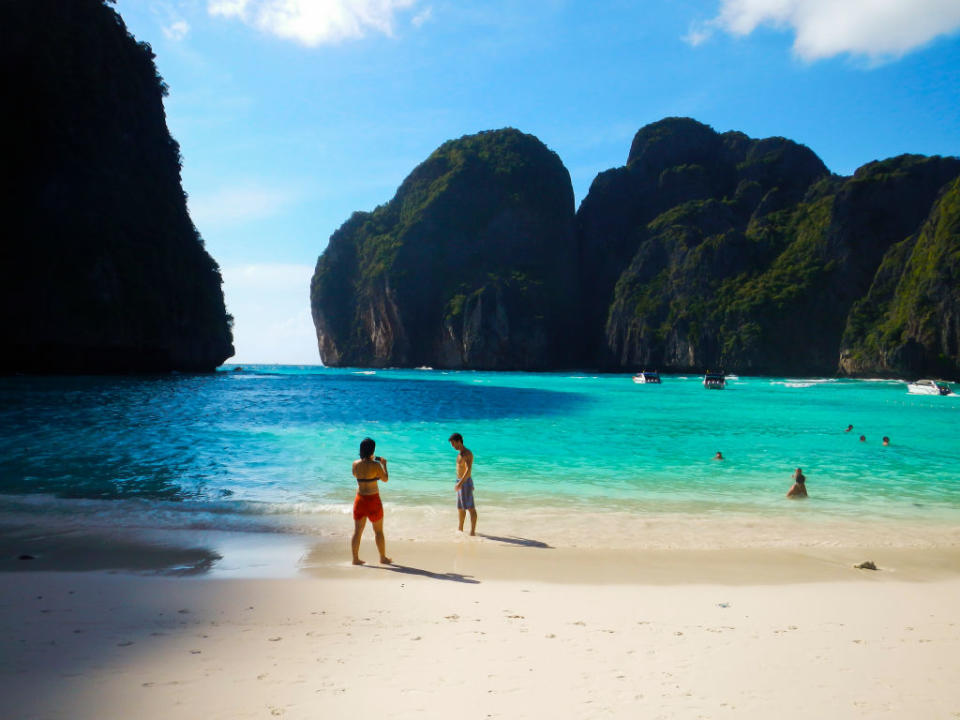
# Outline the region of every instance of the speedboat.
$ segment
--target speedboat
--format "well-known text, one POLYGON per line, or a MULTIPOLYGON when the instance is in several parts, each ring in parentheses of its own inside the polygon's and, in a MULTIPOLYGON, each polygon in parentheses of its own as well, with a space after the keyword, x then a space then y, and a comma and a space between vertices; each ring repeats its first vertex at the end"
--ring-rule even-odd
POLYGON ((706 389, 724 389, 726 380, 723 373, 715 373, 707 372, 704 377, 703 384, 706 389))
POLYGON ((942 396, 954 394, 952 390, 945 382, 928 379, 921 379, 908 384, 908 392, 912 394, 931 395, 938 395, 942 396))
POLYGON ((640 384, 661 384, 661 379, 658 372, 654 371, 644 371, 633 376, 633 382, 640 384))

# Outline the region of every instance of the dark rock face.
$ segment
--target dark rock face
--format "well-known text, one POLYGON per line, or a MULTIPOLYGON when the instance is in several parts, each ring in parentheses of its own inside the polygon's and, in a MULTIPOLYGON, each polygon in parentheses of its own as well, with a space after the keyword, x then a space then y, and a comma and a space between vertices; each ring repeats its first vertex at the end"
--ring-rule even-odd
POLYGON ((841 341, 851 306, 867 293, 886 252, 919 228, 944 184, 960 173, 960 161, 951 158, 904 156, 864 166, 849 180, 831 175, 811 150, 779 137, 755 141, 739 133, 717 134, 705 126, 688 119, 667 119, 639 131, 626 167, 599 175, 577 216, 582 267, 585 271, 585 345, 599 350, 587 363, 611 369, 632 369, 642 366, 691 371, 719 368, 753 374, 836 374, 841 341))
POLYGON ((189 217, 181 185, 179 148, 167 130, 162 100, 167 88, 157 74, 150 48, 131 37, 118 14, 99 0, 3 0, 0 4, 0 82, 9 106, 0 116, 6 192, 0 196, 6 233, 0 253, 0 301, 6 349, 0 356, 0 372, 48 372, 211 371, 233 353, 229 316, 225 313, 219 269, 207 253, 189 217))
POLYGON ((391 202, 371 213, 356 213, 334 236, 319 262, 312 286, 313 309, 322 358, 327 364, 549 369, 584 366, 623 371, 644 367, 678 371, 717 369, 754 374, 832 375, 837 373, 957 376, 960 329, 958 228, 960 159, 906 155, 865 165, 849 178, 832 175, 812 150, 784 138, 753 139, 739 132, 719 133, 689 118, 669 118, 642 128, 634 138, 626 166, 599 173, 571 225, 569 179, 559 160, 535 139, 512 130, 484 133, 445 144, 409 176, 391 202))
POLYGON ((849 315, 841 346, 840 371, 846 374, 951 377, 960 377, 960 178, 948 184, 917 233, 891 246, 885 255, 866 296, 857 302, 849 315))
POLYGON ((510 128, 467 136, 444 144, 406 178, 392 200, 371 213, 355 213, 333 236, 318 262, 311 288, 312 309, 322 361, 333 366, 421 366, 494 369, 542 369, 573 365, 573 345, 565 340, 577 327, 578 292, 573 197, 569 175, 557 156, 535 138, 510 128))
POLYGON ((644 365, 687 370, 724 365, 723 337, 713 304, 719 292, 772 260, 785 242, 763 233, 750 237, 747 229, 797 203, 815 181, 830 175, 824 165, 809 149, 780 137, 755 141, 740 133, 717 134, 707 126, 686 118, 669 118, 641 129, 634 140, 626 167, 599 175, 577 214, 581 266, 584 270, 585 345, 597 351, 586 363, 614 369, 644 365))

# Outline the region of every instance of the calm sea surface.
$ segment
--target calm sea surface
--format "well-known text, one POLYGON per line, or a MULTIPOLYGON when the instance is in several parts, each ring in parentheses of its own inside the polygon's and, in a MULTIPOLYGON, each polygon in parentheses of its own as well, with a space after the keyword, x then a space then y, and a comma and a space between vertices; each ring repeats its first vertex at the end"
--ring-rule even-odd
POLYGON ((627 521, 673 520, 733 517, 775 522, 800 512, 840 522, 893 521, 960 527, 960 398, 909 395, 903 382, 740 377, 732 379, 724 391, 705 391, 698 377, 664 376, 662 386, 635 385, 629 375, 601 375, 410 371, 356 371, 313 367, 245 366, 242 372, 146 377, 0 377, 0 514, 144 526, 313 531, 327 518, 343 524, 356 488, 349 468, 364 435, 376 439, 378 453, 388 458, 392 481, 381 490, 389 510, 412 517, 451 513, 455 454, 445 439, 456 430, 476 455, 474 475, 481 512, 559 518, 581 514, 627 521), (796 466, 804 468, 811 497, 806 503, 783 499, 796 466), (883 434, 891 437, 890 447, 880 445, 883 434), (726 460, 712 460, 719 449, 726 460))

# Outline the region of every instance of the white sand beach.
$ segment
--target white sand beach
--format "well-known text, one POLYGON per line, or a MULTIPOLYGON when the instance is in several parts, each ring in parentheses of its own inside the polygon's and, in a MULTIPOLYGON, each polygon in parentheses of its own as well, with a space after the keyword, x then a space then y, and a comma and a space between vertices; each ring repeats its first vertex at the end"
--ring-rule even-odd
MULTIPOLYGON (((947 718, 960 716, 960 554, 954 549, 770 549, 616 552, 553 547, 493 533, 477 538, 457 537, 449 543, 390 542, 394 566, 351 566, 341 541, 307 545, 288 577, 254 577, 248 572, 171 576, 144 571, 70 571, 69 564, 0 574, 0 702, 4 719, 327 718, 365 717, 568 718, 947 718), (853 569, 855 561, 874 559, 879 571, 853 569)), ((365 538, 362 555, 373 560, 372 539, 365 538)))

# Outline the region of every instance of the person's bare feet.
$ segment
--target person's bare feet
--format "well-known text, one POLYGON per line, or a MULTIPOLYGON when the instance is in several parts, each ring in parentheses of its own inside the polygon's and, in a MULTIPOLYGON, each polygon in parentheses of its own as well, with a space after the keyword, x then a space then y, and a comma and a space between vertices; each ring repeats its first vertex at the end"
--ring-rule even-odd
POLYGON ((360 558, 356 558, 352 561, 354 565, 364 565, 365 561, 358 559, 360 558))
POLYGON ((392 559, 384 556, 380 558, 380 563, 383 564, 392 564, 392 559))

